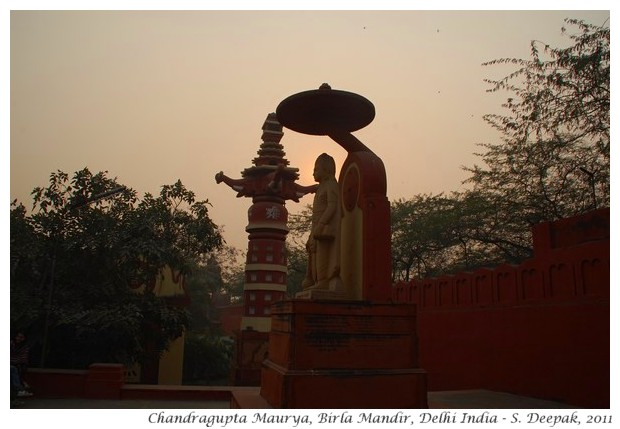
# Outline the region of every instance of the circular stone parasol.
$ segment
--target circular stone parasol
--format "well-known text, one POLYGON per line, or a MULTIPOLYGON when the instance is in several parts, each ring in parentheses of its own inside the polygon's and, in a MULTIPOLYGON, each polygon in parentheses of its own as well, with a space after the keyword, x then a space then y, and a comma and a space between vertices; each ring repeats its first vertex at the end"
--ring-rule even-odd
POLYGON ((283 100, 276 109, 276 113, 279 123, 290 129, 304 134, 317 135, 329 135, 335 132, 350 132, 358 130, 371 123, 375 115, 374 105, 364 97, 354 93, 331 89, 328 84, 324 84, 317 90, 313 90, 297 93, 283 100))

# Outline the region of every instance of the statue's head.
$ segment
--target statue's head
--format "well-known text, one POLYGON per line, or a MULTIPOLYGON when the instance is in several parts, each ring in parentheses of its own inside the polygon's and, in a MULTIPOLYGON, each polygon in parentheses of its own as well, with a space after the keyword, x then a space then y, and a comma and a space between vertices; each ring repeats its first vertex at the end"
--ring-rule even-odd
POLYGON ((334 159, 329 155, 325 153, 320 154, 315 161, 314 171, 313 173, 315 181, 320 182, 324 179, 330 177, 335 177, 336 168, 334 159))

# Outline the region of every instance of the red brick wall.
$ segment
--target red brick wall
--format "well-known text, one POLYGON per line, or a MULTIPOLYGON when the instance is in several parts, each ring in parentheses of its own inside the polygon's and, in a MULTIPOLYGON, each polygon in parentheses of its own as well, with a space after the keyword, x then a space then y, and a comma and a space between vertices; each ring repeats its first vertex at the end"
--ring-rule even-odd
POLYGON ((28 383, 37 397, 42 397, 79 398, 85 396, 85 387, 88 374, 88 370, 71 370, 30 368, 25 377, 28 383))
POLYGON ((95 399, 120 399, 121 391, 124 384, 124 367, 120 364, 96 364, 89 365, 89 370, 63 370, 59 369, 37 368, 30 369, 25 377, 37 397, 60 398, 81 398, 85 397, 95 399))
POLYGON ((610 399, 610 316, 609 309, 610 287, 609 209, 602 209, 580 216, 534 227, 534 257, 517 266, 505 265, 490 269, 398 284, 394 289, 394 299, 418 304, 418 325, 420 366, 428 371, 429 391, 483 388, 555 400, 582 407, 608 408, 610 399))

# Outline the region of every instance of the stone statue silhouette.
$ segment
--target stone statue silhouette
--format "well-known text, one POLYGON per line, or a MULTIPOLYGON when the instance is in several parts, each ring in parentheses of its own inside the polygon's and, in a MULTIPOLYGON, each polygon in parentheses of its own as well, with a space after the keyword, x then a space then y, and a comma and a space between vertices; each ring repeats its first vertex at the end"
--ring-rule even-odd
POLYGON ((341 214, 340 191, 335 175, 335 161, 330 155, 323 153, 316 160, 313 173, 314 178, 319 184, 314 197, 312 211, 312 228, 306 246, 308 254, 308 263, 306 276, 302 284, 303 291, 312 290, 320 290, 341 293, 343 288, 340 276, 340 230, 341 214))

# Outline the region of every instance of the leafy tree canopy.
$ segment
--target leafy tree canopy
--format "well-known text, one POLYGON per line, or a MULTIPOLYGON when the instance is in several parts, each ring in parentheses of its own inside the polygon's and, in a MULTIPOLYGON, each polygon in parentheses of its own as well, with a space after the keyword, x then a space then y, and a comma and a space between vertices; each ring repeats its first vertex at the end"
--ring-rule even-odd
POLYGON ((298 213, 290 213, 288 222, 289 232, 286 242, 287 260, 287 292, 289 296, 293 296, 302 290, 302 282, 306 275, 308 254, 307 256, 306 244, 311 229, 312 209, 311 205, 307 205, 298 213))
POLYGON ((191 273, 187 278, 186 287, 192 299, 190 307, 190 330, 202 334, 220 334, 219 315, 218 307, 241 302, 243 295, 243 290, 245 275, 244 266, 241 262, 241 252, 232 246, 224 245, 222 247, 201 257, 197 262, 191 273))
POLYGON ((487 80, 491 85, 490 91, 507 91, 512 94, 503 105, 506 114, 487 114, 484 119, 501 134, 501 143, 481 145, 487 151, 480 154, 485 165, 466 169, 472 173, 468 182, 497 206, 517 214, 530 224, 578 214, 596 207, 609 205, 610 190, 610 31, 608 27, 600 27, 573 20, 566 20, 580 32, 569 36, 573 44, 566 48, 554 48, 535 40, 531 44, 531 59, 502 59, 484 63, 489 66, 506 63, 518 65, 517 70, 500 80, 487 80))
POLYGON ((609 114, 610 72, 610 32, 608 27, 600 27, 573 20, 566 20, 578 32, 569 36, 573 44, 566 48, 554 48, 538 41, 531 42, 531 59, 501 59, 484 64, 489 66, 506 63, 518 65, 517 70, 500 80, 487 80, 491 85, 490 91, 507 90, 511 95, 503 105, 507 112, 502 115, 486 115, 485 120, 500 132, 501 142, 481 145, 487 150, 480 155, 485 165, 466 169, 472 174, 467 182, 474 187, 470 194, 486 201, 485 207, 487 228, 484 233, 488 240, 499 241, 502 235, 512 243, 512 256, 529 257, 529 252, 525 250, 531 240, 529 232, 532 224, 580 214, 597 207, 610 205, 610 118, 609 114))
POLYGON ((428 276, 500 262, 517 262, 532 255, 531 226, 537 223, 577 215, 599 207, 610 206, 610 31, 608 26, 597 26, 567 18, 568 29, 561 29, 570 39, 570 46, 563 48, 552 47, 539 41, 531 41, 531 59, 504 58, 488 62, 483 66, 514 65, 517 69, 500 80, 487 79, 491 92, 505 91, 510 94, 503 106, 505 113, 484 115, 485 121, 499 132, 499 142, 481 144, 482 164, 464 168, 471 174, 465 183, 470 186, 464 192, 433 196, 420 195, 392 203, 394 280, 428 276))
POLYGON ((208 201, 196 201, 194 193, 186 189, 180 181, 162 187, 159 196, 147 194, 139 201, 135 191, 118 183, 104 172, 93 174, 86 168, 70 176, 62 171, 52 173, 47 187, 34 189, 32 212, 28 212, 23 204, 14 201, 11 205, 11 326, 26 329, 47 366, 77 368, 96 362, 119 362, 129 364, 147 359, 149 350, 163 351, 170 340, 179 336, 187 324, 187 315, 184 310, 167 304, 164 299, 156 297, 148 287, 141 293, 136 292, 135 286, 153 284, 155 277, 166 265, 181 273, 188 273, 200 256, 220 247, 222 243, 221 233, 208 217, 208 201), (44 344, 48 346, 47 353, 40 348, 44 344))

